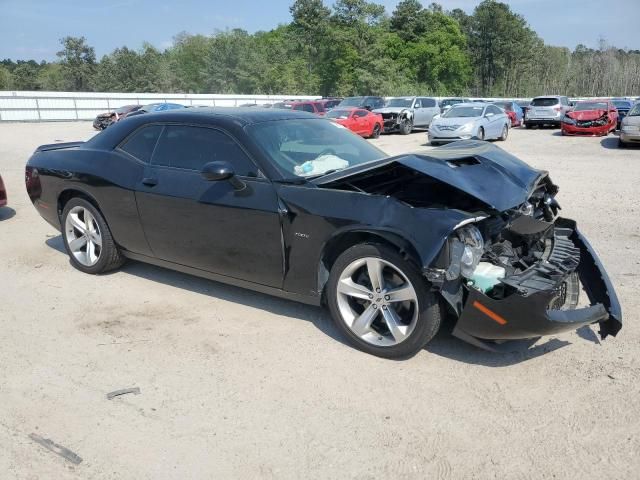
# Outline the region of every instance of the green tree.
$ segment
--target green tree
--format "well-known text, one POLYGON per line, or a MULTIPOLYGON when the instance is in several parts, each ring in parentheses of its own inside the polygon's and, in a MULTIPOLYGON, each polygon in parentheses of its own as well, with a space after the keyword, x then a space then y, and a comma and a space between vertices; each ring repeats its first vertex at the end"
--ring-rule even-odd
POLYGON ((8 90, 13 88, 13 78, 10 70, 4 65, 0 65, 0 90, 8 90))
POLYGON ((93 77, 96 67, 96 60, 94 48, 89 46, 86 42, 85 37, 74 37, 68 36, 60 40, 63 49, 57 53, 67 88, 74 91, 89 91, 92 85, 93 77))

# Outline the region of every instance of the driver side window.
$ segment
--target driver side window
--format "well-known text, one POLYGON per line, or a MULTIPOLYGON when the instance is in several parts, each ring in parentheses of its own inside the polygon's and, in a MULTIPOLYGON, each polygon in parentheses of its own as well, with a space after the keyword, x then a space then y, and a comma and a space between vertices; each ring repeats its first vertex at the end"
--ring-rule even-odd
POLYGON ((211 128, 181 125, 167 125, 161 134, 154 152, 152 160, 153 165, 170 167, 189 170, 200 171, 206 163, 216 161, 226 161, 232 165, 237 175, 244 176, 257 177, 258 169, 233 139, 225 133, 211 128))

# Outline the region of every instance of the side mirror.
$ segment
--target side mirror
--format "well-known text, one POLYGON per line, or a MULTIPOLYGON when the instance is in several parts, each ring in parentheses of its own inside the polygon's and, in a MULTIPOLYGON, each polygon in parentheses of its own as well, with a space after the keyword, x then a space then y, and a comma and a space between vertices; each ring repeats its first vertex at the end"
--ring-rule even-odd
POLYGON ((365 105, 364 108, 365 109, 369 111, 372 111, 373 109, 374 108, 370 105, 365 105))
POLYGON ((489 112, 485 114, 485 117, 489 118, 495 115, 493 114, 495 113, 490 112, 489 112))
POLYGON ((228 162, 222 161, 213 161, 215 162, 210 162, 204 165, 201 171, 201 174, 204 179, 208 181, 214 181, 227 180, 230 182, 234 189, 239 190, 245 189, 246 185, 243 181, 236 177, 232 166, 228 162))

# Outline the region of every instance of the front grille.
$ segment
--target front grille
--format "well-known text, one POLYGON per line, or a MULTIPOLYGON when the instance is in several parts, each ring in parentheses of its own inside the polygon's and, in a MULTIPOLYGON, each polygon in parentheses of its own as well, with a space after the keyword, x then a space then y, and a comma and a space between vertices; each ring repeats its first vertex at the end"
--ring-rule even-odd
POLYGON ((522 295, 527 296, 539 291, 556 289, 559 282, 575 271, 580 261, 580 251, 569 238, 572 233, 572 229, 560 228, 555 228, 552 246, 547 258, 538 262, 523 272, 511 275, 502 280, 502 283, 512 286, 519 291, 522 295))

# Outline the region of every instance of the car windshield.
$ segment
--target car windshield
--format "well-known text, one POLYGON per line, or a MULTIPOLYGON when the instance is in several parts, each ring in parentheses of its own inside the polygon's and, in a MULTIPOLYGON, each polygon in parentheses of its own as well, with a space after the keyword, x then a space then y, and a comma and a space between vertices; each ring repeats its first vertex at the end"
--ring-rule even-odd
POLYGON ((392 98, 387 101, 385 106, 388 107, 394 107, 409 108, 412 106, 413 102, 413 98, 392 98))
POLYGON ((575 111, 600 110, 608 110, 607 102, 580 102, 575 105, 574 110, 575 111))
POLYGON ((554 106, 560 103, 559 99, 555 98, 536 98, 532 100, 531 105, 537 107, 547 107, 554 106))
POLYGON ((364 97, 348 97, 350 98, 346 98, 340 102, 339 106, 360 106, 363 102, 364 101, 364 97))
POLYGON ((636 103, 631 109, 628 113, 627 116, 640 116, 640 103, 636 103))
POLYGON ((386 154, 338 123, 321 119, 290 119, 257 123, 246 127, 247 132, 284 176, 289 179, 300 177, 308 178, 323 175, 330 171, 339 170, 386 157, 386 154))
POLYGON ((464 102, 463 101, 462 99, 446 99, 441 101, 440 106, 443 107, 451 106, 460 103, 464 102))
POLYGON ((347 119, 349 116, 351 112, 350 110, 334 109, 330 111, 329 111, 326 116, 327 118, 342 119, 347 119))
POLYGON ((612 101, 615 107, 620 108, 627 109, 631 107, 631 102, 623 101, 612 101))
POLYGON ((482 113, 484 109, 484 106, 455 106, 442 115, 442 117, 447 118, 459 118, 478 117, 482 116, 482 113))

